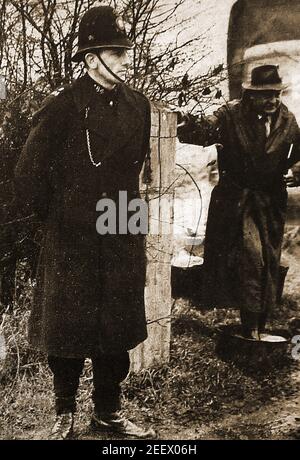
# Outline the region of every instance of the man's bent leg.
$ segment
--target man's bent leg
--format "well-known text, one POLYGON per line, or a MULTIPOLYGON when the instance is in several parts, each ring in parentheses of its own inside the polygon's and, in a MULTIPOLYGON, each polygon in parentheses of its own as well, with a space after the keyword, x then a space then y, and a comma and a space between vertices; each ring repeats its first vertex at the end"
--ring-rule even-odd
POLYGON ((258 325, 258 329, 259 333, 264 333, 266 328, 266 324, 270 313, 270 309, 266 308, 265 311, 264 311, 259 314, 258 325))
POLYGON ((259 340, 258 328, 259 318, 259 313, 253 312, 246 308, 242 307, 240 309, 240 315, 242 327, 243 337, 255 340, 259 340))

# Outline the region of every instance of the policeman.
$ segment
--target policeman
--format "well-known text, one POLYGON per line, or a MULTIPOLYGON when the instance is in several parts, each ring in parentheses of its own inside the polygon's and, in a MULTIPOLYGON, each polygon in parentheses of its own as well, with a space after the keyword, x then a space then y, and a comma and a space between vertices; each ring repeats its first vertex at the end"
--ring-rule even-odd
POLYGON ((44 238, 40 253, 36 288, 29 325, 29 340, 33 346, 47 353, 49 365, 53 373, 57 417, 51 433, 51 439, 66 439, 72 436, 76 404, 75 399, 85 358, 91 358, 93 366, 93 400, 95 409, 91 422, 93 429, 111 432, 127 437, 150 438, 155 436, 154 430, 144 430, 120 414, 120 384, 129 371, 129 351, 147 338, 144 302, 145 266, 144 235, 118 234, 99 235, 96 231, 96 203, 103 197, 113 200, 117 208, 119 192, 126 191, 128 201, 139 196, 139 175, 149 146, 150 126, 150 104, 145 97, 124 84, 130 61, 127 52, 133 45, 126 35, 123 19, 109 6, 93 7, 83 15, 79 28, 78 49, 72 61, 85 63, 86 73, 68 87, 57 90, 34 116, 32 129, 16 168, 16 189, 20 201, 38 215, 44 226, 44 238))

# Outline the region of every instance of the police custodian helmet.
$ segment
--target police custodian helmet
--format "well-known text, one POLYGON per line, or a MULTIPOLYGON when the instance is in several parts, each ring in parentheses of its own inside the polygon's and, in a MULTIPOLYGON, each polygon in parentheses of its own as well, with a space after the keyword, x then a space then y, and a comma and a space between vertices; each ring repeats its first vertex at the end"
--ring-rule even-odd
POLYGON ((71 61, 79 62, 83 59, 86 52, 93 49, 110 48, 125 48, 129 49, 133 47, 133 43, 129 39, 126 34, 124 21, 121 16, 119 16, 111 6, 100 6, 98 7, 93 7, 84 14, 79 25, 78 44, 78 48, 71 61))

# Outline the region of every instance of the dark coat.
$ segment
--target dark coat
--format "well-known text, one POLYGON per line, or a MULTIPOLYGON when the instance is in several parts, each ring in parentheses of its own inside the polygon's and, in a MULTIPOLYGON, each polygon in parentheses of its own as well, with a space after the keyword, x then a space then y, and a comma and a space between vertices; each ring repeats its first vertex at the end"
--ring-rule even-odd
POLYGON ((93 80, 86 74, 68 87, 54 93, 34 118, 32 129, 16 168, 16 188, 18 196, 24 206, 32 207, 43 221, 44 237, 41 248, 37 273, 37 282, 29 325, 29 337, 32 345, 52 355, 70 357, 91 356, 99 351, 112 353, 133 348, 147 337, 144 302, 145 262, 144 237, 140 235, 99 235, 96 231, 96 221, 100 214, 96 210, 96 203, 103 197, 112 198, 117 204, 119 191, 128 191, 128 201, 139 196, 139 176, 149 144, 150 126, 150 104, 144 96, 122 84, 118 87, 117 102, 111 107, 105 95, 96 92, 93 80), (90 159, 87 146, 86 128, 88 128, 92 155, 96 162, 102 160, 101 166, 95 168, 90 159))
POLYGON ((221 108, 210 117, 194 120, 179 132, 179 136, 182 141, 201 145, 219 143, 218 152, 219 182, 212 192, 207 224, 205 241, 204 266, 203 303, 212 306, 223 306, 244 307, 254 312, 264 312, 274 305, 278 286, 281 249, 286 212, 287 194, 283 176, 291 165, 299 160, 299 128, 293 114, 282 104, 270 136, 266 138, 264 123, 248 107, 244 101, 233 101, 221 108), (287 161, 290 145, 294 144, 291 158, 287 161))

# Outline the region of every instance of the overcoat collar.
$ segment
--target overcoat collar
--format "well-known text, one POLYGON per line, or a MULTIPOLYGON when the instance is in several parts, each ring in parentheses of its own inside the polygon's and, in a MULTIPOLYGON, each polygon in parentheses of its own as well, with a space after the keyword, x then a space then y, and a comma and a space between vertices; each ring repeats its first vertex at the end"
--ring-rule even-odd
POLYGON ((246 147, 250 154, 260 155, 263 153, 271 153, 276 150, 281 140, 282 133, 291 121, 290 113, 285 105, 281 104, 276 122, 268 138, 266 140, 264 127, 258 118, 256 114, 249 110, 246 104, 241 103, 238 110, 234 112, 235 123, 237 130, 242 137, 244 146, 246 147))
POLYGON ((87 73, 82 77, 74 81, 73 88, 73 96, 75 104, 77 108, 78 112, 81 112, 87 108, 95 95, 95 90, 94 85, 92 80, 87 73))
POLYGON ((143 111, 139 106, 133 92, 124 84, 119 84, 119 90, 117 106, 113 108, 109 105, 106 98, 96 92, 93 81, 88 74, 86 74, 74 82, 73 89, 73 96, 78 112, 82 113, 85 119, 85 128, 93 131, 96 135, 104 138, 108 141, 109 147, 107 153, 109 154, 125 145, 137 130, 141 128, 143 117, 143 111))
POLYGON ((289 112, 287 108, 284 104, 281 104, 277 118, 274 126, 267 140, 266 145, 266 153, 270 153, 276 150, 278 146, 282 139, 282 136, 283 132, 287 126, 291 121, 291 116, 290 118, 289 112))

